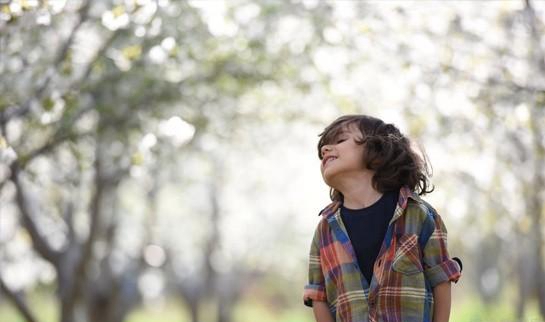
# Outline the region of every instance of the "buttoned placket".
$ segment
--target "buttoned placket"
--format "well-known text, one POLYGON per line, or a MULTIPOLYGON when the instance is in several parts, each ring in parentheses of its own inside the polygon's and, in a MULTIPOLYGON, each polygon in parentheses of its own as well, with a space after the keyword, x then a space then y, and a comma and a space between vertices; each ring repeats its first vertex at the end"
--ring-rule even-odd
MULTIPOLYGON (((368 311, 368 322, 374 322, 377 318, 377 312, 376 299, 378 295, 378 291, 379 283, 376 274, 377 267, 382 270, 382 266, 383 258, 389 248, 391 238, 395 224, 395 220, 391 220, 390 222, 379 252, 377 259, 379 261, 378 266, 374 267, 374 271, 370 284, 363 274, 359 266, 356 255, 345 226, 340 215, 340 208, 337 208, 334 214, 327 219, 330 226, 347 253, 351 256, 353 264, 360 273, 360 278, 367 303, 368 311)), ((398 213, 397 205, 395 213, 398 213)))
POLYGON ((382 277, 383 271, 382 264, 386 255, 388 250, 391 249, 395 226, 397 220, 403 213, 407 200, 405 199, 402 206, 397 203, 394 212, 394 214, 390 221, 378 255, 377 256, 378 263, 376 263, 373 269, 373 273, 370 284, 366 279, 361 270, 358 263, 356 254, 348 234, 346 227, 345 227, 340 214, 340 203, 336 204, 331 214, 327 219, 334 233, 346 251, 351 256, 353 263, 360 273, 360 279, 362 283, 362 288, 364 291, 365 297, 369 311, 368 316, 368 321, 373 322, 377 321, 377 306, 376 299, 378 295, 379 282, 376 273, 378 268, 380 274, 382 277))

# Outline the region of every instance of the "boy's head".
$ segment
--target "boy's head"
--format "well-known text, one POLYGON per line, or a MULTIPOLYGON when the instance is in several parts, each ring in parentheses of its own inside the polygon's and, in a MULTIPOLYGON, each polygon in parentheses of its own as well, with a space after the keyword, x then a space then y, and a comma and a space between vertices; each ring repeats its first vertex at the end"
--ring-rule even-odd
MULTIPOLYGON (((327 158, 329 156, 339 157, 339 163, 346 167, 356 167, 360 163, 361 169, 372 173, 372 184, 375 189, 381 192, 396 190, 405 185, 422 195, 433 191, 428 181, 428 172, 426 160, 420 157, 412 148, 409 139, 403 135, 395 125, 385 123, 380 119, 365 115, 346 115, 338 118, 328 126, 319 135, 320 139, 318 143, 318 155, 320 160, 326 157, 327 163, 322 162, 322 171, 329 166, 329 162, 338 160, 327 158)), ((331 192, 331 200, 343 200, 342 193, 332 187, 331 192)))

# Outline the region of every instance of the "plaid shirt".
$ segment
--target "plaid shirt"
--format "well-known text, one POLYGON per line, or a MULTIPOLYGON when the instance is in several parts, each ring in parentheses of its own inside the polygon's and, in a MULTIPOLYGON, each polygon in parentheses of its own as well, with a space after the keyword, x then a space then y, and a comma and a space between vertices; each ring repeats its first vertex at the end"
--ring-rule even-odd
POLYGON ((310 250, 309 261, 309 281, 304 290, 304 304, 312 307, 312 300, 327 302, 329 309, 336 321, 351 322, 373 322, 384 321, 393 322, 432 321, 433 313, 433 289, 437 284, 448 281, 457 282, 461 275, 461 264, 450 258, 447 249, 447 230, 441 218, 433 208, 407 187, 401 187, 398 202, 373 268, 373 275, 370 286, 359 269, 357 258, 340 215, 340 202, 333 202, 319 213, 324 216, 316 228, 310 250), (428 230, 429 240, 420 248, 419 239, 424 230, 428 230))

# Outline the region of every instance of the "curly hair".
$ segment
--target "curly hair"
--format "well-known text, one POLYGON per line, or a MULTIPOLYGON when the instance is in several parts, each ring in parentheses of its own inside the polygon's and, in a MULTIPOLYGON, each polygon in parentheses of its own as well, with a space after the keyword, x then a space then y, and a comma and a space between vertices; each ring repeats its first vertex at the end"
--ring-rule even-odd
MULTIPOLYGON (((410 140, 400 132, 395 125, 386 123, 377 118, 365 115, 345 115, 336 119, 319 134, 320 139, 318 143, 318 154, 320 161, 322 157, 322 147, 336 141, 337 137, 351 126, 356 126, 362 134, 362 140, 356 139, 356 143, 364 146, 364 167, 374 172, 372 184, 375 189, 382 192, 398 190, 403 186, 407 186, 421 196, 434 190, 429 181, 432 172, 427 169, 429 164, 425 152, 421 149, 423 158, 412 149, 410 140)), ((330 196, 333 201, 342 201, 344 197, 341 192, 331 187, 330 196)))

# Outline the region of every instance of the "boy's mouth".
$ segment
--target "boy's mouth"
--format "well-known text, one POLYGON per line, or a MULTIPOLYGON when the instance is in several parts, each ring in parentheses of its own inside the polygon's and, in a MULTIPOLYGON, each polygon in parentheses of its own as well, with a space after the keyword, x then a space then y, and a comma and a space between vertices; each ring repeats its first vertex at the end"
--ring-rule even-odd
POLYGON ((325 157, 322 161, 322 165, 325 167, 329 162, 334 160, 338 158, 335 156, 329 156, 325 157))

